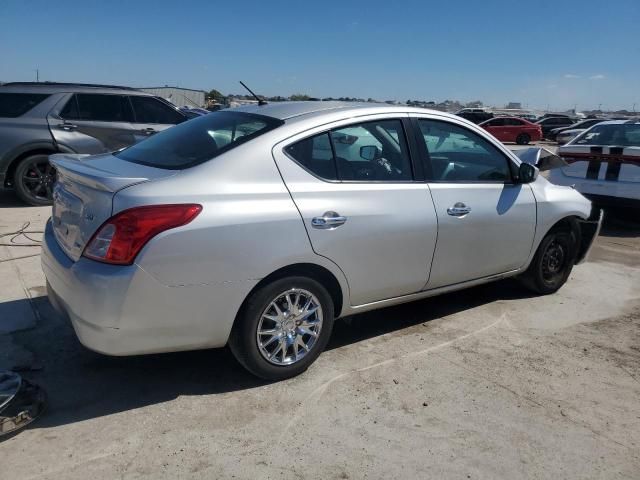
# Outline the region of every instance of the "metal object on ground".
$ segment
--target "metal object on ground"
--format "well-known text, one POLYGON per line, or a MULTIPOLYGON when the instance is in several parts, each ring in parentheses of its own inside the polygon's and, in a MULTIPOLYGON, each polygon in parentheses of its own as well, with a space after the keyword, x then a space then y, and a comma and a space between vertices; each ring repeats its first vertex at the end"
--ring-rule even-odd
POLYGON ((18 373, 7 371, 0 371, 0 437, 16 432, 25 427, 37 418, 44 411, 46 396, 43 390, 37 386, 25 380, 18 373))

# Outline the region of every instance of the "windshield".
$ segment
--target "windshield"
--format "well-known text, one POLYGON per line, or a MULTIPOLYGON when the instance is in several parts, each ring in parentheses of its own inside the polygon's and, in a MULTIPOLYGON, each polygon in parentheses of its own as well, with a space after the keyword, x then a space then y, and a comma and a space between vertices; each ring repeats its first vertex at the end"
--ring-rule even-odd
POLYGON ((588 145, 617 146, 640 146, 640 123, 634 123, 630 124, 618 124, 596 125, 576 138, 571 144, 578 145, 588 145))
POLYGON ((145 140, 115 154, 117 157, 131 162, 164 169, 184 169, 204 162, 283 124, 281 120, 266 116, 227 111, 221 111, 198 117, 160 132, 145 140))

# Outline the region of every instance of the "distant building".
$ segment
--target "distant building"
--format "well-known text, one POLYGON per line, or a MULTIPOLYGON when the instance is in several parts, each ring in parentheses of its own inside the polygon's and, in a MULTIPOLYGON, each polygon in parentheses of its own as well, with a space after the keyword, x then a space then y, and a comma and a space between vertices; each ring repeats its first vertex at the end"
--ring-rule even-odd
POLYGON ((206 107, 205 96, 205 92, 201 90, 188 89, 184 88, 164 86, 165 87, 150 87, 140 88, 138 89, 152 94, 167 100, 174 104, 175 106, 180 107, 186 106, 191 107, 206 107))
POLYGON ((506 106, 505 108, 508 109, 522 109, 522 105, 521 102, 509 102, 506 106))

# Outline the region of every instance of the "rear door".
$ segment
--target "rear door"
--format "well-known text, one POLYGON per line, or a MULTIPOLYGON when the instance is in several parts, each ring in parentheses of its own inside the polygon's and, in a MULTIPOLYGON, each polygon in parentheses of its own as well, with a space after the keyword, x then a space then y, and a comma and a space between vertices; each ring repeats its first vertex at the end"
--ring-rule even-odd
POLYGON ((506 118, 505 121, 505 125, 504 129, 505 133, 503 141, 508 142, 515 142, 517 137, 520 133, 524 131, 524 122, 518 119, 512 118, 506 118))
POLYGON ((500 140, 503 140, 504 132, 505 122, 504 118, 495 118, 482 125, 487 131, 500 140))
POLYGON ((529 185, 513 183, 512 171, 515 165, 500 149, 478 133, 461 124, 439 119, 418 118, 419 133, 418 138, 424 151, 425 169, 438 220, 438 238, 429 281, 426 288, 434 288, 481 278, 517 269, 525 263, 531 250, 536 226, 536 202, 529 185))
POLYGON ((420 291, 427 281, 437 234, 437 220, 427 184, 416 181, 410 151, 415 150, 415 143, 409 143, 405 132, 408 127, 407 117, 371 116, 356 122, 352 120, 317 128, 295 136, 275 146, 273 152, 275 160, 303 220, 314 251, 331 260, 341 268, 349 283, 351 305, 359 305, 420 291))
POLYGON ((76 152, 94 154, 115 151, 133 144, 135 140, 131 123, 133 115, 127 96, 114 94, 76 93, 70 96, 65 104, 58 109, 54 109, 48 116, 49 125, 56 142, 67 147, 76 152))
POLYGON ((134 114, 134 132, 133 132, 136 142, 141 140, 155 133, 187 120, 187 117, 161 100, 150 96, 138 96, 130 95, 130 99, 134 114))

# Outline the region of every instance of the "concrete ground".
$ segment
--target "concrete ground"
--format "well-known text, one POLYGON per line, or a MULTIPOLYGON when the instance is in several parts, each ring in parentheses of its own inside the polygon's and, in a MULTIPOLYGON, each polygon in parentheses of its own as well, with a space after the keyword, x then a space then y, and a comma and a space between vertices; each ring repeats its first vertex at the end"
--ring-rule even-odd
MULTIPOLYGON (((49 399, 48 411, 29 428, 0 443, 0 479, 229 478, 339 478, 572 478, 640 478, 640 224, 612 212, 589 262, 575 268, 567 285, 551 297, 533 297, 510 280, 337 321, 330 347, 307 373, 285 382, 267 384, 245 373, 227 349, 115 359, 90 352, 79 344, 70 326, 53 313, 46 299, 37 248, 0 246, 0 368, 20 368, 24 376, 45 388, 49 399)), ((23 207, 9 194, 0 194, 0 235, 30 221, 32 228, 41 230, 50 210, 23 207)))

